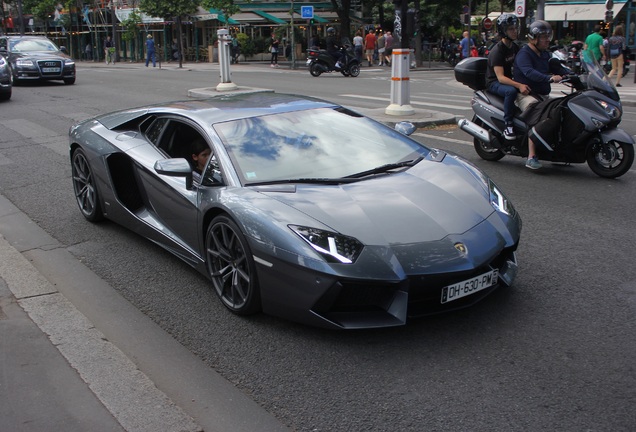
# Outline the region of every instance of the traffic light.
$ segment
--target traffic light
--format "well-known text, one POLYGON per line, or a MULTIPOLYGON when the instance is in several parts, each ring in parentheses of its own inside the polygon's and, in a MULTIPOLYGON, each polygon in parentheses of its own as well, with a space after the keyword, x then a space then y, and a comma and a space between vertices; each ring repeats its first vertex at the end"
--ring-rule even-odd
POLYGON ((311 17, 309 25, 310 24, 312 27, 314 24, 314 19, 312 18, 311 17))
POLYGON ((411 8, 407 10, 406 29, 406 34, 409 35, 416 36, 418 32, 419 28, 419 19, 417 11, 411 8))
POLYGON ((613 21, 613 10, 606 10, 605 17, 605 22, 610 23, 613 21))

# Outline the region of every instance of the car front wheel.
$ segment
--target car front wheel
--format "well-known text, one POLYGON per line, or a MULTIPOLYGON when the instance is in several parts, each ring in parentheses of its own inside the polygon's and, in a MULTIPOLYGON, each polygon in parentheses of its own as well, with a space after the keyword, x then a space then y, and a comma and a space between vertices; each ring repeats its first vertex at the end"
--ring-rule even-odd
POLYGON ((102 220, 104 216, 101 208, 98 191, 95 185, 95 179, 91 168, 85 153, 81 148, 77 148, 72 155, 72 179, 76 200, 81 212, 86 219, 92 222, 96 222, 102 220))
POLYGON ((260 300, 260 294, 254 261, 246 240, 236 223, 226 216, 222 215, 213 219, 208 228, 206 236, 206 260, 208 273, 213 283, 216 292, 224 305, 232 312, 241 315, 248 315, 259 311, 261 307, 260 300))

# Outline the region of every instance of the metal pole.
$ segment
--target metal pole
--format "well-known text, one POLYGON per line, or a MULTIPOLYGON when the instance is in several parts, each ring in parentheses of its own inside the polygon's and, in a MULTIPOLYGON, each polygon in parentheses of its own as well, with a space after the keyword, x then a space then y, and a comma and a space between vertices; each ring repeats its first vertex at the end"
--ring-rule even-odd
POLYGON ((294 14, 294 2, 295 1, 291 0, 291 21, 290 19, 291 27, 291 43, 292 47, 291 52, 292 58, 291 65, 291 69, 297 69, 296 65, 295 40, 294 14))

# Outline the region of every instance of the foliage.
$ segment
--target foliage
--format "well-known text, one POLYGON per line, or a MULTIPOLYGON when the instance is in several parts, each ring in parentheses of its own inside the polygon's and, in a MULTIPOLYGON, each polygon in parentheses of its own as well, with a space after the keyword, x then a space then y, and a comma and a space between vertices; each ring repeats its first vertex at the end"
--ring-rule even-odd
POLYGON ((243 33, 237 33, 236 37, 240 45, 240 52, 247 57, 249 57, 256 54, 256 47, 254 43, 247 34, 243 33))
POLYGON ((127 19, 121 22, 121 26, 123 27, 124 31, 121 38, 125 41, 132 41, 137 39, 140 33, 139 25, 142 22, 141 17, 136 11, 130 13, 127 19))
POLYGON ((178 17, 182 17, 196 12, 199 1, 195 0, 141 0, 139 5, 141 11, 151 16, 165 19, 169 19, 178 17))

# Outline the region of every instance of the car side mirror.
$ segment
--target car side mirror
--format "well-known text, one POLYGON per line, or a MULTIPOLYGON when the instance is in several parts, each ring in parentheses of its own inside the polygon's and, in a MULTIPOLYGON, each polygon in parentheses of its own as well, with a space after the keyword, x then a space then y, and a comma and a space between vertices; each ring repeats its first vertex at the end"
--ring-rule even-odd
POLYGON ((68 52, 65 46, 60 46, 60 51, 63 52, 63 53, 68 55, 68 52))
POLYGON ((189 163, 185 158, 176 158, 172 159, 164 159, 156 161, 154 167, 155 171, 159 174, 174 177, 184 177, 186 181, 186 188, 191 190, 193 181, 192 174, 192 168, 189 163))

